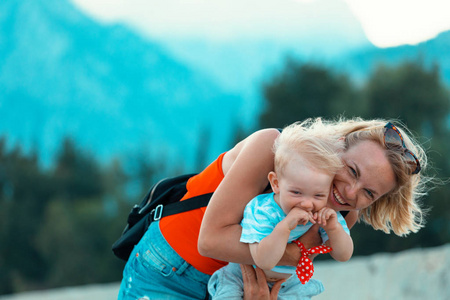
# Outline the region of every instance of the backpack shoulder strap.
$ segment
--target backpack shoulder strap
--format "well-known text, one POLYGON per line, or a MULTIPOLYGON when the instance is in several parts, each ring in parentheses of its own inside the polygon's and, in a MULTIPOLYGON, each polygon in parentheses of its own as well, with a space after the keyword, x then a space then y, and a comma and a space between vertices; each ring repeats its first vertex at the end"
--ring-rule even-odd
POLYGON ((160 204, 151 212, 153 221, 155 221, 167 216, 179 213, 185 212, 199 208, 207 206, 211 197, 213 193, 204 194, 173 203, 165 205, 160 204))

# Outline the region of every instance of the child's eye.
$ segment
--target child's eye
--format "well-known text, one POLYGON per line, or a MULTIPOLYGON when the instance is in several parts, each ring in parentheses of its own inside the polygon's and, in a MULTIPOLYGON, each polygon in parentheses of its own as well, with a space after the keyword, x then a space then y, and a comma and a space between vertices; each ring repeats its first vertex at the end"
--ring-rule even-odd
POLYGON ((369 198, 373 199, 374 197, 373 193, 369 190, 365 189, 367 190, 365 190, 367 195, 368 195, 369 198))

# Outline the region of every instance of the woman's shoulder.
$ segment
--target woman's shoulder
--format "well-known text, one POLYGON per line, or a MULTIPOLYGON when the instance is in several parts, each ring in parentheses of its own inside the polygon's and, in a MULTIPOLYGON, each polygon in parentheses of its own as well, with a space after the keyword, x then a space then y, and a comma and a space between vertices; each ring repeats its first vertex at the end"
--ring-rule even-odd
POLYGON ((266 129, 261 129, 257 131, 256 131, 251 135, 266 136, 273 136, 277 137, 280 134, 281 130, 277 128, 264 128, 266 129))
POLYGON ((272 146, 275 139, 279 136, 280 132, 278 129, 274 128, 268 128, 264 129, 261 129, 257 131, 254 132, 247 137, 236 145, 232 150, 236 148, 239 152, 241 150, 243 146, 250 144, 270 144, 270 146, 272 146))
POLYGON ((225 174, 228 168, 233 164, 237 157, 245 153, 253 153, 253 155, 259 153, 258 151, 265 151, 262 149, 269 149, 269 151, 272 151, 273 143, 280 133, 278 129, 274 128, 269 128, 265 129, 262 129, 254 132, 238 143, 234 147, 228 151, 224 157, 223 162, 223 169, 225 174))

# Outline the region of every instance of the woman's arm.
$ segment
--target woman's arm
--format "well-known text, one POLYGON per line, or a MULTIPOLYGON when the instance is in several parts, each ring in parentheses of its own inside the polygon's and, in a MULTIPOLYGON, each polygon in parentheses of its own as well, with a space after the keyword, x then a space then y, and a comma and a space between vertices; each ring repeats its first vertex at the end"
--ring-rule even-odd
POLYGON ((272 149, 275 140, 279 133, 277 129, 264 129, 256 132, 238 144, 231 150, 225 154, 222 165, 225 177, 213 195, 207 207, 202 223, 199 235, 198 246, 200 254, 222 260, 246 264, 253 264, 248 245, 239 242, 242 230, 240 224, 245 206, 252 198, 263 192, 268 183, 267 175, 273 168, 274 155, 272 149))

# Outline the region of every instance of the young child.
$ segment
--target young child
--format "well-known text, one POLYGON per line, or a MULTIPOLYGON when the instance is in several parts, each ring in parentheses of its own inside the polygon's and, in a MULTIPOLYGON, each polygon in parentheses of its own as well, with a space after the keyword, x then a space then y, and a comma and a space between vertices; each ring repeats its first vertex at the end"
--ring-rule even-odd
MULTIPOLYGON (((343 167, 338 152, 343 149, 343 141, 323 128, 314 127, 302 130, 296 123, 284 129, 274 144, 275 162, 275 171, 267 174, 273 193, 260 195, 251 200, 245 208, 244 217, 241 224, 243 228, 240 242, 249 243, 250 251, 256 265, 264 270, 270 288, 278 280, 287 279, 278 295, 278 299, 307 299, 322 292, 324 288, 321 282, 313 279, 308 281, 309 277, 302 279, 303 274, 296 274, 296 267, 286 266, 276 266, 284 253, 287 244, 297 239, 307 231, 315 222, 321 226, 320 232, 324 243, 332 248, 331 255, 337 261, 347 261, 353 253, 353 244, 345 220, 340 213, 326 207, 328 197, 332 187, 332 181, 336 172, 343 167)), ((209 282, 208 289, 213 299, 243 299, 243 286, 241 270, 238 264, 231 263, 214 273, 209 282)), ((303 271, 311 271, 309 265, 304 265, 303 271)))

